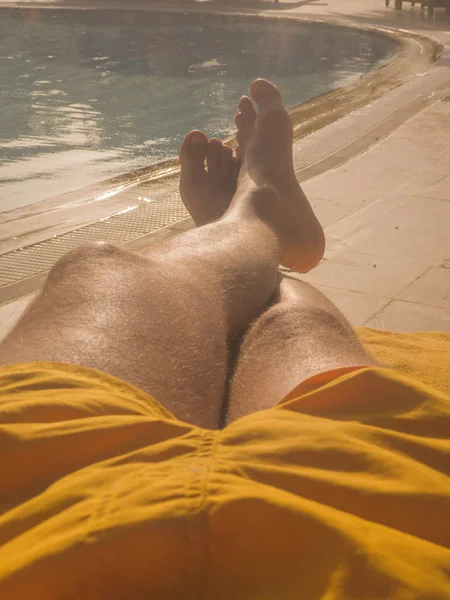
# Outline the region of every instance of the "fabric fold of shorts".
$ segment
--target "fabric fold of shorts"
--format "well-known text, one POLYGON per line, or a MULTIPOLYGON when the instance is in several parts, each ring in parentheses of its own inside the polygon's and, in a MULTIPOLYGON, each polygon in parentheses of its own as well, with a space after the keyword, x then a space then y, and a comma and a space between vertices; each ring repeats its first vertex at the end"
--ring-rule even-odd
POLYGON ((448 599, 450 565, 449 486, 450 397, 443 391, 388 368, 361 368, 346 372, 331 372, 304 383, 273 408, 241 418, 219 431, 205 430, 180 421, 144 392, 114 377, 84 367, 50 362, 0 367, 0 596, 1 600, 120 599, 189 599, 279 600, 448 599))

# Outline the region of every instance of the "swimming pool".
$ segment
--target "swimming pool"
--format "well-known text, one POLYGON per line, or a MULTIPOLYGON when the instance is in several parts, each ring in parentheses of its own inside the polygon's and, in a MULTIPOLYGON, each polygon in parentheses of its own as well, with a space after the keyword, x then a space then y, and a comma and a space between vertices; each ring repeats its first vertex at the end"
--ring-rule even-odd
POLYGON ((375 33, 319 24, 186 14, 169 14, 152 12, 20 9, 0 9, 0 211, 6 211, 75 189, 175 156, 182 137, 190 128, 202 128, 210 135, 225 136, 233 131, 233 115, 238 97, 246 92, 249 81, 258 76, 270 78, 281 88, 288 105, 294 105, 337 87, 367 72, 389 58, 397 47, 394 41, 375 33))

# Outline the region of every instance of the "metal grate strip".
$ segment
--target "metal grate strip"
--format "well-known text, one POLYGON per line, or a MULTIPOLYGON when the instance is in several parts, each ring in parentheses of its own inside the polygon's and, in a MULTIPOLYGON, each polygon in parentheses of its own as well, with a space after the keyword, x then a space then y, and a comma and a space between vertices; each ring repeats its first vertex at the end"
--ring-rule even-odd
POLYGON ((174 191, 129 211, 121 213, 61 235, 5 254, 0 256, 0 288, 49 270, 57 260, 70 251, 84 243, 95 241, 108 241, 120 245, 164 227, 171 225, 189 216, 181 200, 178 192, 174 191))

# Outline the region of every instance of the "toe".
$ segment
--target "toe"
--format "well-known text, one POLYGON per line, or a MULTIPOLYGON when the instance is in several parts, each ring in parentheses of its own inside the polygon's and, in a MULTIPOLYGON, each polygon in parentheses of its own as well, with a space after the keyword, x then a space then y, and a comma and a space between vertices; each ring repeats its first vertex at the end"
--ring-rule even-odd
POLYGON ((244 138, 243 134, 241 130, 238 130, 236 134, 236 142, 237 146, 236 151, 236 156, 240 151, 241 153, 243 148, 244 142, 244 138))
POLYGON ((239 143, 239 133, 236 137, 237 145, 235 152, 236 160, 239 162, 241 162, 242 158, 242 148, 240 144, 239 143))
POLYGON ((233 164, 233 152, 231 148, 227 146, 223 145, 222 150, 221 162, 221 166, 222 174, 226 177, 231 176, 233 164))
POLYGON ((257 114, 252 102, 247 96, 242 96, 238 104, 239 109, 244 118, 248 124, 253 124, 257 117, 257 114))
POLYGON ((237 111, 235 115, 235 124, 237 128, 238 132, 239 132, 243 133, 247 131, 248 127, 247 123, 244 117, 240 111, 237 111))
POLYGON ((264 79, 256 79, 250 86, 250 93, 258 106, 260 113, 276 110, 279 110, 283 108, 283 104, 280 92, 276 86, 270 82, 264 79))
POLYGON ((208 144, 207 153, 207 160, 208 172, 213 175, 217 173, 221 169, 222 155, 222 151, 223 145, 221 140, 215 138, 211 138, 208 144))
POLYGON ((236 151, 236 157, 233 157, 232 162, 232 176, 235 181, 237 181, 242 164, 241 158, 240 157, 236 151))
POLYGON ((200 171, 204 169, 205 160, 208 146, 208 138, 202 131, 195 130, 188 133, 185 137, 181 145, 179 154, 181 166, 183 170, 200 171))

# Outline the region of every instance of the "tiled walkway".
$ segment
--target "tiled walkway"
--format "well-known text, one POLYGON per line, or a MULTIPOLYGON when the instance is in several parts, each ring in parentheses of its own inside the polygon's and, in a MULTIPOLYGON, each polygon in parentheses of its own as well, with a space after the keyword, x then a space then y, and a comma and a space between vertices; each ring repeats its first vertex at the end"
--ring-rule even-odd
MULTIPOLYGON (((340 167, 307 182, 304 186, 325 226, 328 244, 326 258, 306 279, 321 288, 346 314, 352 323, 402 331, 438 330, 450 331, 450 83, 446 96, 414 116, 389 136, 340 167)), ((306 17, 314 15, 338 20, 398 27, 438 39, 445 46, 445 52, 434 68, 427 74, 390 93, 376 104, 383 105, 398 101, 398 106, 405 106, 408 101, 405 92, 409 92, 411 100, 415 90, 424 89, 424 79, 431 83, 434 78, 449 82, 450 76, 450 21, 441 10, 436 10, 433 20, 417 6, 413 10, 407 2, 401 12, 385 8, 382 0, 330 0, 326 2, 291 3, 294 11, 306 17)), ((330 128, 350 128, 358 116, 353 114, 330 128)), ((377 106, 369 106, 359 112, 372 112, 377 106)))
POLYGON ((325 260, 311 273, 306 276, 307 281, 319 285, 343 310, 354 323, 405 331, 428 329, 450 330, 450 106, 448 101, 441 100, 410 120, 389 137, 366 152, 342 166, 306 183, 305 188, 326 228, 328 247, 325 260))

